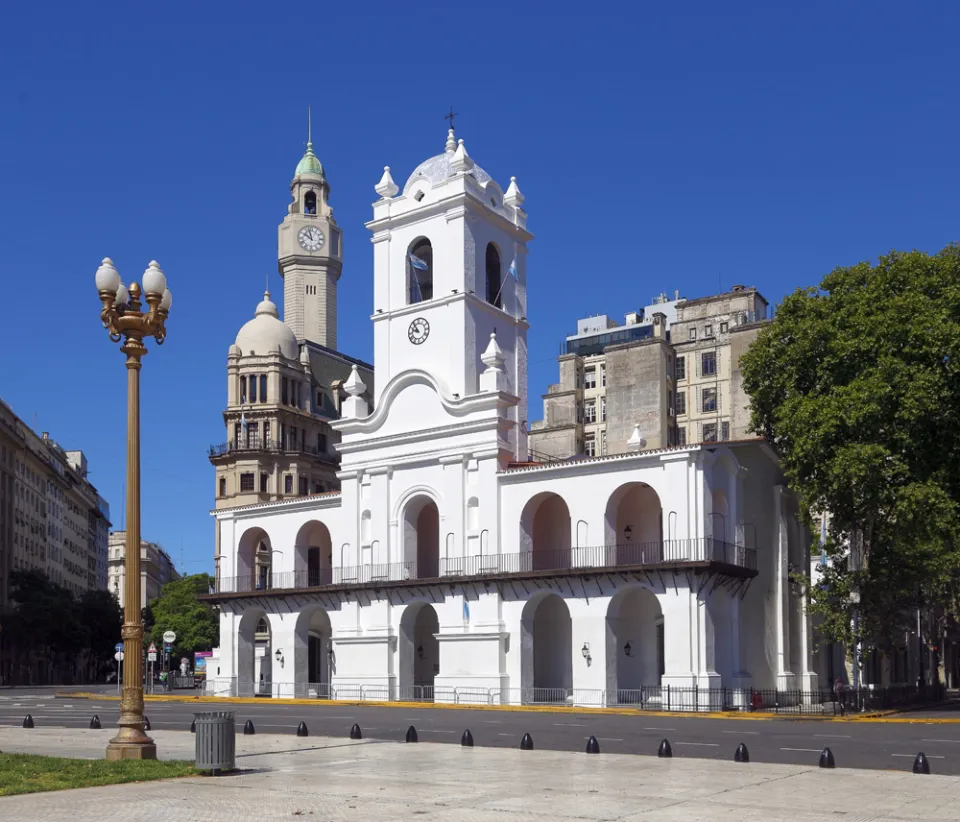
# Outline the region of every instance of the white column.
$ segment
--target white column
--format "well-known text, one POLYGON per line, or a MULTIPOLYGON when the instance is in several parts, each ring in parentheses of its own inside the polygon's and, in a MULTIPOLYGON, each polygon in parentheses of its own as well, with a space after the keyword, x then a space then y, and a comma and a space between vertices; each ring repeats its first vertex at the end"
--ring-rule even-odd
POLYGON ((776 645, 777 687, 784 691, 796 688, 795 675, 790 669, 789 624, 789 585, 788 572, 789 550, 789 538, 784 496, 785 492, 784 486, 774 486, 774 521, 776 544, 776 560, 774 565, 776 608, 776 645))
POLYGON ((298 614, 284 614, 268 613, 267 617, 270 627, 270 644, 266 651, 270 654, 271 692, 273 697, 291 698, 295 697, 295 625, 298 614), (281 651, 281 660, 277 661, 277 650, 281 651))

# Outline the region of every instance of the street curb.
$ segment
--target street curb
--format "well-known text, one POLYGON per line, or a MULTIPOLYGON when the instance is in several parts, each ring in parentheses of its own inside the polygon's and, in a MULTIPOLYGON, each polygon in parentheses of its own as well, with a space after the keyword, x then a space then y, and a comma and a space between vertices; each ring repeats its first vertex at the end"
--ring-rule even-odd
MULTIPOLYGON (((577 714, 710 719, 854 722, 870 721, 960 723, 960 719, 954 720, 933 720, 885 719, 891 712, 872 712, 851 717, 798 715, 769 712, 712 712, 646 711, 637 709, 576 706, 487 705, 395 701, 355 700, 331 700, 279 698, 189 696, 164 694, 144 696, 144 702, 170 702, 232 704, 266 704, 310 706, 333 705, 365 707, 389 707, 398 708, 531 713, 577 714)), ((58 694, 57 697, 68 697, 76 699, 119 701, 119 696, 84 693, 58 694)))

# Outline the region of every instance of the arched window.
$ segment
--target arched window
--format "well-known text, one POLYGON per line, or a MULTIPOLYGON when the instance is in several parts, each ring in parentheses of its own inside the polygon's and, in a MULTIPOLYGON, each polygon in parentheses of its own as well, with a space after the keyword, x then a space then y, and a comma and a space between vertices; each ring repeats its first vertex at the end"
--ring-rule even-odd
POLYGON ((317 212, 317 202, 316 193, 313 191, 308 191, 305 196, 304 205, 304 213, 310 215, 315 215, 317 212))
POLYGON ((433 296, 433 281, 432 248, 430 241, 425 238, 419 238, 408 251, 407 260, 408 288, 408 304, 412 304, 430 300, 433 296))
POLYGON ((501 263, 499 254, 497 248, 493 243, 489 243, 486 250, 486 259, 485 264, 486 272, 487 294, 487 301, 499 308, 502 307, 501 290, 501 263))

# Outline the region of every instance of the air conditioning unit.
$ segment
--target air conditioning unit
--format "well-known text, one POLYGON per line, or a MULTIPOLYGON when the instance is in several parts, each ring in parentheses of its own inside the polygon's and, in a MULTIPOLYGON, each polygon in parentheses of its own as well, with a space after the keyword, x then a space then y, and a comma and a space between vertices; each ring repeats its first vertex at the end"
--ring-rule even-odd
POLYGON ((668 407, 668 416, 672 418, 675 414, 675 409, 672 407, 668 407))

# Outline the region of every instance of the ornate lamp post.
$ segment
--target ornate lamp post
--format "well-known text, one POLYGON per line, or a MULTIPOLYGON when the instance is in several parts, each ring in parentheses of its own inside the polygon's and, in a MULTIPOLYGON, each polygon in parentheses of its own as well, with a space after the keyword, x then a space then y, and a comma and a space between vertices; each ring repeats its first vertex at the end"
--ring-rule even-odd
POLYGON ((126 487, 125 598, 124 621, 121 634, 124 645, 123 682, 118 733, 109 743, 106 750, 106 760, 156 759, 156 747, 152 739, 144 733, 142 663, 143 628, 141 620, 140 533, 140 466, 139 377, 142 357, 148 352, 142 340, 152 336, 161 345, 165 337, 165 323, 172 300, 164 275, 156 261, 151 261, 142 278, 148 312, 141 311, 141 289, 135 282, 125 289, 111 260, 105 257, 96 273, 96 285, 103 307, 100 318, 112 341, 121 342, 120 351, 125 354, 128 377, 127 412, 127 470, 126 487))

